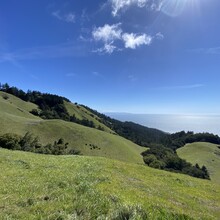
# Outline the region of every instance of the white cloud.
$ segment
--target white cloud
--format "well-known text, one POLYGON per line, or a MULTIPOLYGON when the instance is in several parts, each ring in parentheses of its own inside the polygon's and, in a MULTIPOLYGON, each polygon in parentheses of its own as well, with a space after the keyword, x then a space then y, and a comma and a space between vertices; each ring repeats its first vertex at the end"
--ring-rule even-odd
POLYGON ((93 33, 92 31, 93 38, 97 41, 101 40, 102 41, 107 42, 111 42, 117 39, 120 39, 122 31, 120 27, 120 23, 111 25, 106 24, 102 27, 94 28, 93 33))
POLYGON ((116 48, 116 46, 112 45, 112 43, 108 44, 105 44, 104 46, 104 50, 105 52, 110 54, 113 53, 116 48))
POLYGON ((109 42, 111 43, 105 43, 104 46, 93 51, 93 52, 104 53, 112 54, 115 50, 118 50, 116 46, 113 45, 113 42, 109 42))
POLYGON ((147 2, 147 0, 110 0, 112 5, 112 15, 115 16, 118 14, 118 11, 124 8, 126 8, 132 5, 137 5, 138 7, 142 7, 146 6, 147 2))
POLYGON ((52 16, 53 16, 59 20, 64 21, 68 23, 75 23, 75 14, 71 12, 67 14, 62 15, 60 11, 59 10, 57 11, 52 12, 52 16))
POLYGON ((152 41, 152 37, 146 34, 138 35, 137 35, 133 33, 126 33, 122 35, 122 38, 125 44, 125 48, 129 48, 134 49, 139 46, 142 45, 150 45, 152 41))
MULTIPOLYGON (((106 53, 110 54, 114 52, 115 51, 120 51, 124 49, 118 47, 122 41, 123 44, 124 42, 124 47, 127 48, 135 49, 139 46, 144 45, 150 45, 153 39, 153 37, 144 33, 143 34, 129 33, 123 33, 123 31, 121 28, 121 23, 117 23, 119 24, 114 24, 112 25, 106 24, 102 27, 94 28, 92 32, 92 39, 96 41, 99 41, 104 43, 103 47, 102 47, 92 51, 95 52, 102 53, 106 53)), ((164 36, 160 33, 156 35, 158 39, 163 37, 164 36)))

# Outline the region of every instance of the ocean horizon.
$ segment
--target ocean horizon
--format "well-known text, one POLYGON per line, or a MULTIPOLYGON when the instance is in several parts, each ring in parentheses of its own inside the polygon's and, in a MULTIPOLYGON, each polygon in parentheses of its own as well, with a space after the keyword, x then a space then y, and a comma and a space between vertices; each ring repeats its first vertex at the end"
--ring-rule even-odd
POLYGON ((124 122, 125 121, 131 121, 135 123, 137 123, 150 128, 155 128, 164 131, 164 132, 173 133, 180 131, 192 131, 196 133, 201 132, 207 132, 212 133, 216 135, 220 135, 220 115, 186 115, 164 114, 143 114, 121 113, 115 113, 111 112, 112 113, 105 113, 105 114, 113 118, 124 122))

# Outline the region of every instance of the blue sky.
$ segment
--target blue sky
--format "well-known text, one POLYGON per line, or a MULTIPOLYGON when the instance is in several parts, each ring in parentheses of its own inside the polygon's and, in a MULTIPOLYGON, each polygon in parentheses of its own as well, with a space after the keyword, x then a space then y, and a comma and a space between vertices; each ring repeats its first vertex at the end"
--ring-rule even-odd
POLYGON ((82 103, 102 112, 118 112, 172 114, 218 114, 220 110, 219 96, 220 92, 220 14, 220 0, 65 0, 1 0, 0 5, 0 81, 3 83, 7 82, 24 90, 37 90, 65 96, 75 102, 82 103))

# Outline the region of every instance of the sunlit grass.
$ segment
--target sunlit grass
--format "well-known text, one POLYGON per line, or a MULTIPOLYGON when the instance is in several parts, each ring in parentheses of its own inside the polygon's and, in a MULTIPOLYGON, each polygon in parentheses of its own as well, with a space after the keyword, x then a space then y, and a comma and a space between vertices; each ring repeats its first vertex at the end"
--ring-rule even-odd
POLYGON ((0 219, 127 219, 145 219, 220 219, 220 186, 206 180, 202 180, 183 175, 171 173, 150 168, 143 165, 138 165, 97 157, 71 156, 48 156, 16 151, 11 151, 0 149, 0 219))
POLYGON ((203 142, 196 142, 198 143, 187 144, 183 147, 177 150, 178 155, 181 157, 194 164, 198 163, 201 166, 205 165, 207 168, 210 174, 211 180, 219 184, 220 184, 220 150, 219 146, 214 144, 203 142))

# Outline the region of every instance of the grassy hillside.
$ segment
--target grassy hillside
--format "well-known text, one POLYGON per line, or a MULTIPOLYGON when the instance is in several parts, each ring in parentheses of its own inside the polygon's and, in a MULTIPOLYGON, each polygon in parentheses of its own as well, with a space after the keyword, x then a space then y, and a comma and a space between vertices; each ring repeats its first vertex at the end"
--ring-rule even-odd
POLYGON ((198 163, 200 166, 205 165, 207 168, 210 174, 211 179, 215 182, 220 184, 220 150, 217 145, 209 143, 203 142, 195 142, 197 143, 187 144, 183 147, 177 150, 178 155, 182 158, 185 159, 193 164, 194 164, 198 163))
POLYGON ((144 149, 137 145, 117 135, 112 134, 102 131, 96 129, 90 128, 73 123, 60 120, 44 120, 29 113, 33 108, 38 108, 34 104, 25 102, 11 95, 7 94, 8 98, 4 99, 3 97, 5 94, 1 92, 0 95, 0 134, 9 133, 14 133, 18 134, 23 135, 28 131, 39 137, 42 144, 52 143, 59 138, 64 138, 66 142, 69 142, 69 146, 81 151, 82 155, 87 155, 102 156, 110 158, 117 159, 125 161, 139 163, 144 163, 140 154, 144 149))
POLYGON ((92 219, 174 219, 220 219, 220 186, 206 180, 202 180, 183 175, 153 169, 143 165, 139 165, 96 157, 74 156, 52 156, 0 149, 0 219, 92 219))
POLYGON ((67 110, 70 115, 75 115, 76 118, 80 120, 85 119, 90 120, 88 121, 93 121, 96 128, 100 127, 99 126, 105 131, 111 133, 116 133, 109 128, 103 124, 99 122, 100 118, 91 112, 87 109, 84 108, 84 107, 77 104, 70 103, 65 101, 64 103, 67 110))
POLYGON ((0 91, 0 114, 6 113, 11 115, 13 117, 17 116, 18 117, 25 117, 30 119, 34 119, 38 118, 28 112, 35 108, 36 110, 37 106, 35 104, 28 102, 23 101, 20 99, 14 96, 7 93, 3 92, 0 91))

